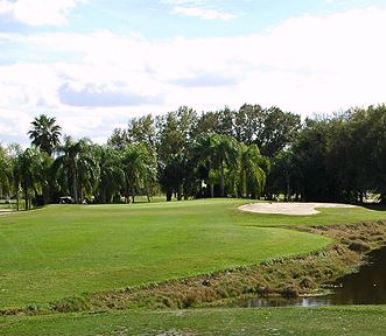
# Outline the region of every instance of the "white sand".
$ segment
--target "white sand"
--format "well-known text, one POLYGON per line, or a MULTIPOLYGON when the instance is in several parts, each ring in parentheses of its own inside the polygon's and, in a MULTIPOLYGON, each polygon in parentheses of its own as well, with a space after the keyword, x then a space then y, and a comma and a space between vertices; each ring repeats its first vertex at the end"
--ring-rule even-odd
POLYGON ((346 204, 324 203, 278 203, 261 203, 249 204, 239 207, 239 210, 249 212, 267 214, 277 214, 297 216, 313 215, 321 213, 315 209, 320 208, 353 208, 356 206, 346 204))
POLYGON ((8 209, 0 209, 0 216, 8 214, 12 212, 14 210, 8 209))

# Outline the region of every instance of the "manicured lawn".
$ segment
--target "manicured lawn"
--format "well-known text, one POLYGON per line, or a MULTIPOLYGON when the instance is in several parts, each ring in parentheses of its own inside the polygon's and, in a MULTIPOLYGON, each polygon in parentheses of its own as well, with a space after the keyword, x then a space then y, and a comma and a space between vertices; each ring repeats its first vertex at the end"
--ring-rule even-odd
POLYGON ((12 204, 1 204, 0 202, 0 210, 6 209, 5 210, 9 209, 13 209, 14 207, 14 205, 12 204))
POLYGON ((100 335, 106 336, 143 335, 205 335, 234 336, 238 335, 275 336, 305 335, 314 336, 339 336, 343 335, 358 336, 378 336, 385 335, 386 319, 386 306, 372 306, 370 307, 340 307, 311 309, 293 308, 267 309, 224 309, 159 312, 129 311, 121 313, 95 314, 91 315, 81 314, 60 315, 22 318, 0 318, 0 335, 29 336, 56 336, 75 335, 79 336, 100 335))
POLYGON ((348 223, 367 219, 386 218, 386 212, 357 209, 325 209, 321 215, 306 217, 294 217, 240 213, 236 207, 246 202, 242 200, 218 199, 183 202, 126 205, 50 206, 41 210, 0 217, 0 307, 17 307, 32 303, 44 304, 50 301, 87 292, 106 290, 205 273, 241 265, 255 264, 268 259, 306 253, 320 249, 331 243, 329 239, 318 236, 270 226, 348 223))

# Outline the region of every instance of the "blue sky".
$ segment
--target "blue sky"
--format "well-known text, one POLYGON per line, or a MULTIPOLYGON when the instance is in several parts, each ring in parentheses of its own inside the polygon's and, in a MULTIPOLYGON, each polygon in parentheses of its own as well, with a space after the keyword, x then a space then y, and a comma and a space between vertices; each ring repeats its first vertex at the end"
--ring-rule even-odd
MULTIPOLYGON (((25 33, 46 31, 75 32, 92 32, 96 30, 110 30, 120 34, 130 34, 134 32, 150 39, 156 39, 169 38, 173 36, 198 37, 239 35, 253 33, 271 28, 289 18, 307 14, 327 14, 357 8, 364 8, 372 6, 386 6, 385 1, 379 0, 311 0, 296 0, 292 1, 284 0, 205 0, 201 1, 193 0, 180 1, 170 0, 89 0, 79 2, 66 16, 69 24, 63 25, 38 25, 32 26, 5 16, 0 21, 0 31, 5 32, 21 32, 25 33), (191 16, 175 13, 175 7, 188 8, 201 8, 231 15, 232 19, 204 19, 198 24, 197 20, 201 16, 191 16)), ((0 0, 6 2, 11 0, 0 0)))
POLYGON ((225 105, 235 108, 246 102, 266 105, 276 105, 304 116, 316 113, 329 113, 354 106, 386 102, 386 93, 382 89, 386 71, 384 64, 386 52, 383 42, 386 29, 386 0, 269 0, 114 0, 0 0, 0 143, 27 142, 26 132, 33 117, 41 113, 56 116, 66 132, 78 137, 87 136, 102 143, 115 127, 124 126, 129 118, 149 113, 157 114, 178 108, 183 103, 202 111, 221 108, 225 105))

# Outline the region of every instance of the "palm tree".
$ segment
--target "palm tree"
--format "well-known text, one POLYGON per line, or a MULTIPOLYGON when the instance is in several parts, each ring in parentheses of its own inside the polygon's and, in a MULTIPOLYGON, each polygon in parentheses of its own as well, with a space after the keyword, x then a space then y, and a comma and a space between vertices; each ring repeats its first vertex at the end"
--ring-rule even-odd
POLYGON ((152 160, 146 145, 142 144, 136 145, 127 145, 124 149, 123 156, 122 160, 126 179, 126 198, 129 194, 129 189, 131 189, 132 202, 134 203, 135 201, 136 190, 146 187, 146 185, 150 177, 151 167, 152 160))
POLYGON ((214 155, 214 148, 213 144, 214 134, 209 134, 199 138, 195 147, 194 148, 194 155, 193 153, 194 158, 198 163, 198 165, 202 164, 203 166, 207 166, 208 172, 207 181, 210 187, 210 195, 212 199, 214 196, 214 189, 215 179, 216 173, 213 168, 213 164, 212 160, 214 155))
POLYGON ((258 197, 263 191, 265 186, 266 180, 266 174, 265 170, 267 166, 267 162, 265 158, 261 155, 259 150, 256 145, 252 145, 248 146, 243 144, 241 146, 240 169, 240 192, 241 196, 248 196, 252 198, 258 197))
MULTIPOLYGON (((52 118, 43 114, 38 117, 35 117, 31 124, 31 128, 28 134, 31 140, 33 145, 40 149, 44 153, 46 153, 49 158, 47 160, 51 158, 53 151, 60 145, 61 127, 56 124, 56 118, 52 117, 52 118)), ((42 177, 43 185, 43 203, 50 203, 51 194, 51 190, 50 186, 54 183, 51 172, 50 167, 52 162, 47 162, 45 167, 46 169, 45 173, 42 177)))
POLYGON ((84 191, 92 189, 92 183, 96 179, 93 170, 96 166, 91 153, 90 141, 84 138, 77 141, 68 136, 69 137, 65 137, 64 145, 58 148, 59 154, 54 163, 54 169, 59 175, 63 185, 67 182, 68 188, 75 203, 79 203, 79 195, 83 198, 84 191))
POLYGON ((225 166, 232 168, 238 164, 239 156, 239 145, 236 140, 232 137, 224 135, 219 135, 215 140, 215 151, 216 155, 215 157, 215 161, 219 168, 220 172, 220 193, 221 197, 225 197, 225 166))
POLYGON ((60 126, 56 124, 56 118, 53 117, 51 118, 43 114, 38 117, 35 117, 31 125, 31 130, 27 133, 32 141, 32 144, 39 148, 44 152, 51 156, 55 148, 60 144, 61 128, 60 126))
POLYGON ((101 146, 97 147, 95 153, 98 158, 99 174, 99 182, 97 190, 97 197, 100 202, 105 203, 111 203, 114 195, 118 193, 120 190, 121 185, 123 185, 125 180, 125 176, 124 171, 121 164, 121 157, 119 151, 111 147, 107 146, 101 146))
POLYGON ((31 197, 33 196, 37 198, 42 188, 42 184, 41 183, 44 172, 44 156, 38 149, 32 148, 28 148, 23 152, 18 155, 15 159, 14 170, 14 180, 16 189, 17 197, 17 207, 19 210, 19 196, 18 194, 21 188, 24 194, 25 206, 25 210, 31 209, 32 202, 31 201, 31 197))
MULTIPOLYGON (((199 148, 201 159, 207 162, 209 166, 209 181, 211 176, 215 175, 213 170, 218 170, 220 177, 220 193, 221 197, 225 197, 225 168, 227 167, 232 169, 238 165, 239 157, 239 144, 233 137, 225 135, 216 134, 210 134, 199 142, 199 148)), ((211 196, 212 198, 214 193, 213 188, 213 181, 210 181, 211 189, 211 196)))
POLYGON ((0 145, 0 198, 3 198, 4 194, 4 193, 9 194, 10 192, 12 181, 12 162, 11 158, 8 154, 7 150, 0 145))

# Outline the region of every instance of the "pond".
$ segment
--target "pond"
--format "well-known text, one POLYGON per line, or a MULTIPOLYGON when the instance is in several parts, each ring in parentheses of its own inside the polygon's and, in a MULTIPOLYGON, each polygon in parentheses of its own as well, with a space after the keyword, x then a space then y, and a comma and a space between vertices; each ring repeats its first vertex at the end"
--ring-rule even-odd
POLYGON ((369 264, 362 266, 357 273, 350 274, 340 279, 336 282, 331 294, 322 296, 291 299, 277 298, 256 298, 241 303, 241 307, 267 307, 290 306, 310 307, 332 305, 350 305, 373 304, 386 304, 386 247, 369 254, 369 264))

